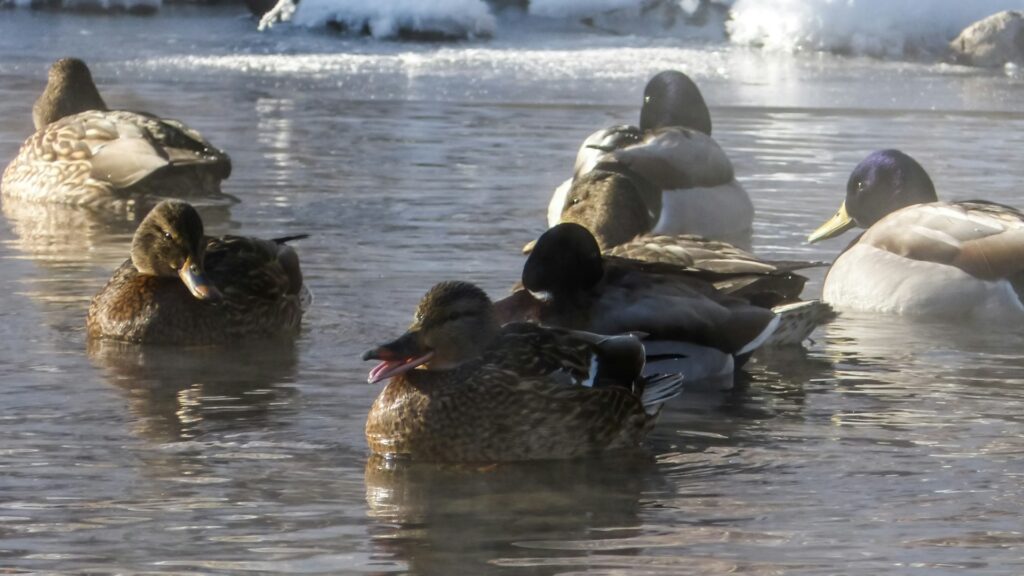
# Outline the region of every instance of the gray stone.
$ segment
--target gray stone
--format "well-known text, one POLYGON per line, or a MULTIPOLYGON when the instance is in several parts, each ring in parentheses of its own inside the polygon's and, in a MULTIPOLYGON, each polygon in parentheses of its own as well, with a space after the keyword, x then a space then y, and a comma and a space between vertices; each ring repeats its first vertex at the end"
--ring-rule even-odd
POLYGON ((1024 11, 1003 11, 976 22, 964 29, 957 38, 949 44, 958 62, 970 65, 986 67, 1002 66, 1009 62, 1020 64, 1024 62, 1024 11))

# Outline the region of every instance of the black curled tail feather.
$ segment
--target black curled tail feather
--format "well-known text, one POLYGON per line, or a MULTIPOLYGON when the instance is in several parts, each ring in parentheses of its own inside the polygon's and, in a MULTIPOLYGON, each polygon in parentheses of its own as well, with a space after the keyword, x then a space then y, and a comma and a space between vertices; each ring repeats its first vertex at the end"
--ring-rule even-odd
POLYGON ((310 234, 295 234, 297 235, 292 235, 281 237, 271 239, 271 241, 279 245, 284 244, 291 241, 307 239, 310 237, 310 234))

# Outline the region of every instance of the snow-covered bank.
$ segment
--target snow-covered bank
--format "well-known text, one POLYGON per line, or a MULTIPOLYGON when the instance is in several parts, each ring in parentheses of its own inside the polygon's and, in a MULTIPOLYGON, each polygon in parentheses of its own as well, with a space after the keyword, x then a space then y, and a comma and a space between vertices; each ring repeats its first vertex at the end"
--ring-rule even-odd
POLYGON ((393 0, 370 2, 362 0, 302 0, 298 7, 292 20, 294 24, 307 27, 334 26, 345 30, 381 38, 406 37, 469 38, 493 35, 496 22, 487 5, 480 0, 393 0))

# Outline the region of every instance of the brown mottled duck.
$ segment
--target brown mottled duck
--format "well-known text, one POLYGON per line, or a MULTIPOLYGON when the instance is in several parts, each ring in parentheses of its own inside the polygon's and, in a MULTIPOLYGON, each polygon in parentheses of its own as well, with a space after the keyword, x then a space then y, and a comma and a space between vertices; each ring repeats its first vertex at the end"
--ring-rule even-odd
POLYGON ((134 234, 130 259, 120 266, 107 284, 93 299, 88 312, 87 325, 89 337, 158 344, 217 344, 242 339, 294 334, 299 327, 302 315, 310 300, 309 292, 303 282, 297 253, 283 242, 303 236, 269 240, 238 236, 206 237, 200 216, 191 205, 180 201, 162 201, 148 214, 134 234))
POLYGON ((480 288, 465 282, 444 282, 433 287, 419 303, 412 326, 402 337, 367 352, 363 358, 383 361, 368 374, 370 383, 391 378, 371 408, 366 425, 367 442, 374 453, 417 460, 477 462, 569 458, 610 450, 637 447, 651 427, 663 402, 679 393, 683 378, 676 374, 643 378, 644 352, 639 340, 631 336, 603 336, 518 323, 500 326, 492 302, 480 288))
POLYGON ((87 65, 77 58, 62 58, 51 66, 47 86, 33 107, 33 117, 37 131, 27 139, 3 173, 0 190, 5 197, 114 210, 132 208, 139 199, 149 196, 187 198, 214 197, 220 199, 231 199, 220 192, 220 182, 231 174, 231 163, 227 154, 215 147, 198 132, 180 122, 141 112, 108 109, 97 89, 87 65))

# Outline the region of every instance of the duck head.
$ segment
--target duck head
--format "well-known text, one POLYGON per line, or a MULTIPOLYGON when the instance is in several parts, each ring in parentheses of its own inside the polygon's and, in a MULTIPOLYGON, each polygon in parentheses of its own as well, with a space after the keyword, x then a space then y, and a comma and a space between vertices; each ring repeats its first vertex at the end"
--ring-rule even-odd
POLYGON ((937 196, 932 181, 923 167, 910 156, 898 150, 880 150, 872 153, 859 163, 851 174, 847 184, 846 198, 835 215, 807 237, 810 243, 837 236, 854 227, 868 228, 890 213, 908 206, 937 201, 937 196))
POLYGON ((560 299, 570 297, 592 287, 600 281, 604 274, 604 266, 600 248, 594 236, 584 227, 575 223, 561 223, 548 230, 538 238, 524 266, 522 277, 523 286, 540 299, 560 299))
POLYGON ((187 203, 179 201, 163 201, 153 208, 139 226, 134 235, 131 250, 131 260, 136 269, 142 274, 164 277, 178 276, 195 298, 206 301, 218 301, 222 296, 218 289, 206 279, 204 268, 204 258, 206 242, 201 218, 194 208, 187 203))
POLYGON ((430 289, 417 306, 414 321, 406 333, 395 340, 372 349, 363 354, 363 360, 381 360, 380 364, 371 370, 368 376, 368 383, 375 383, 421 366, 428 370, 450 370, 481 355, 498 334, 500 327, 493 304, 484 291, 472 284, 464 282, 443 282, 430 289))
POLYGON ((43 93, 37 100, 33 108, 33 120, 37 130, 61 118, 89 110, 108 110, 98 91, 88 67, 82 60, 75 58, 63 58, 56 61, 49 70, 47 85, 43 93))
POLYGON ((656 223, 661 211, 661 193, 646 180, 617 165, 614 170, 603 169, 601 164, 595 169, 574 180, 561 214, 561 222, 579 223, 591 232, 602 250, 617 246, 651 230, 656 223))
POLYGON ((700 131, 710 136, 712 130, 710 114, 699 88, 687 75, 677 71, 670 70, 661 72, 654 76, 645 87, 644 98, 640 116, 640 128, 644 131, 668 127, 682 127, 700 131))

